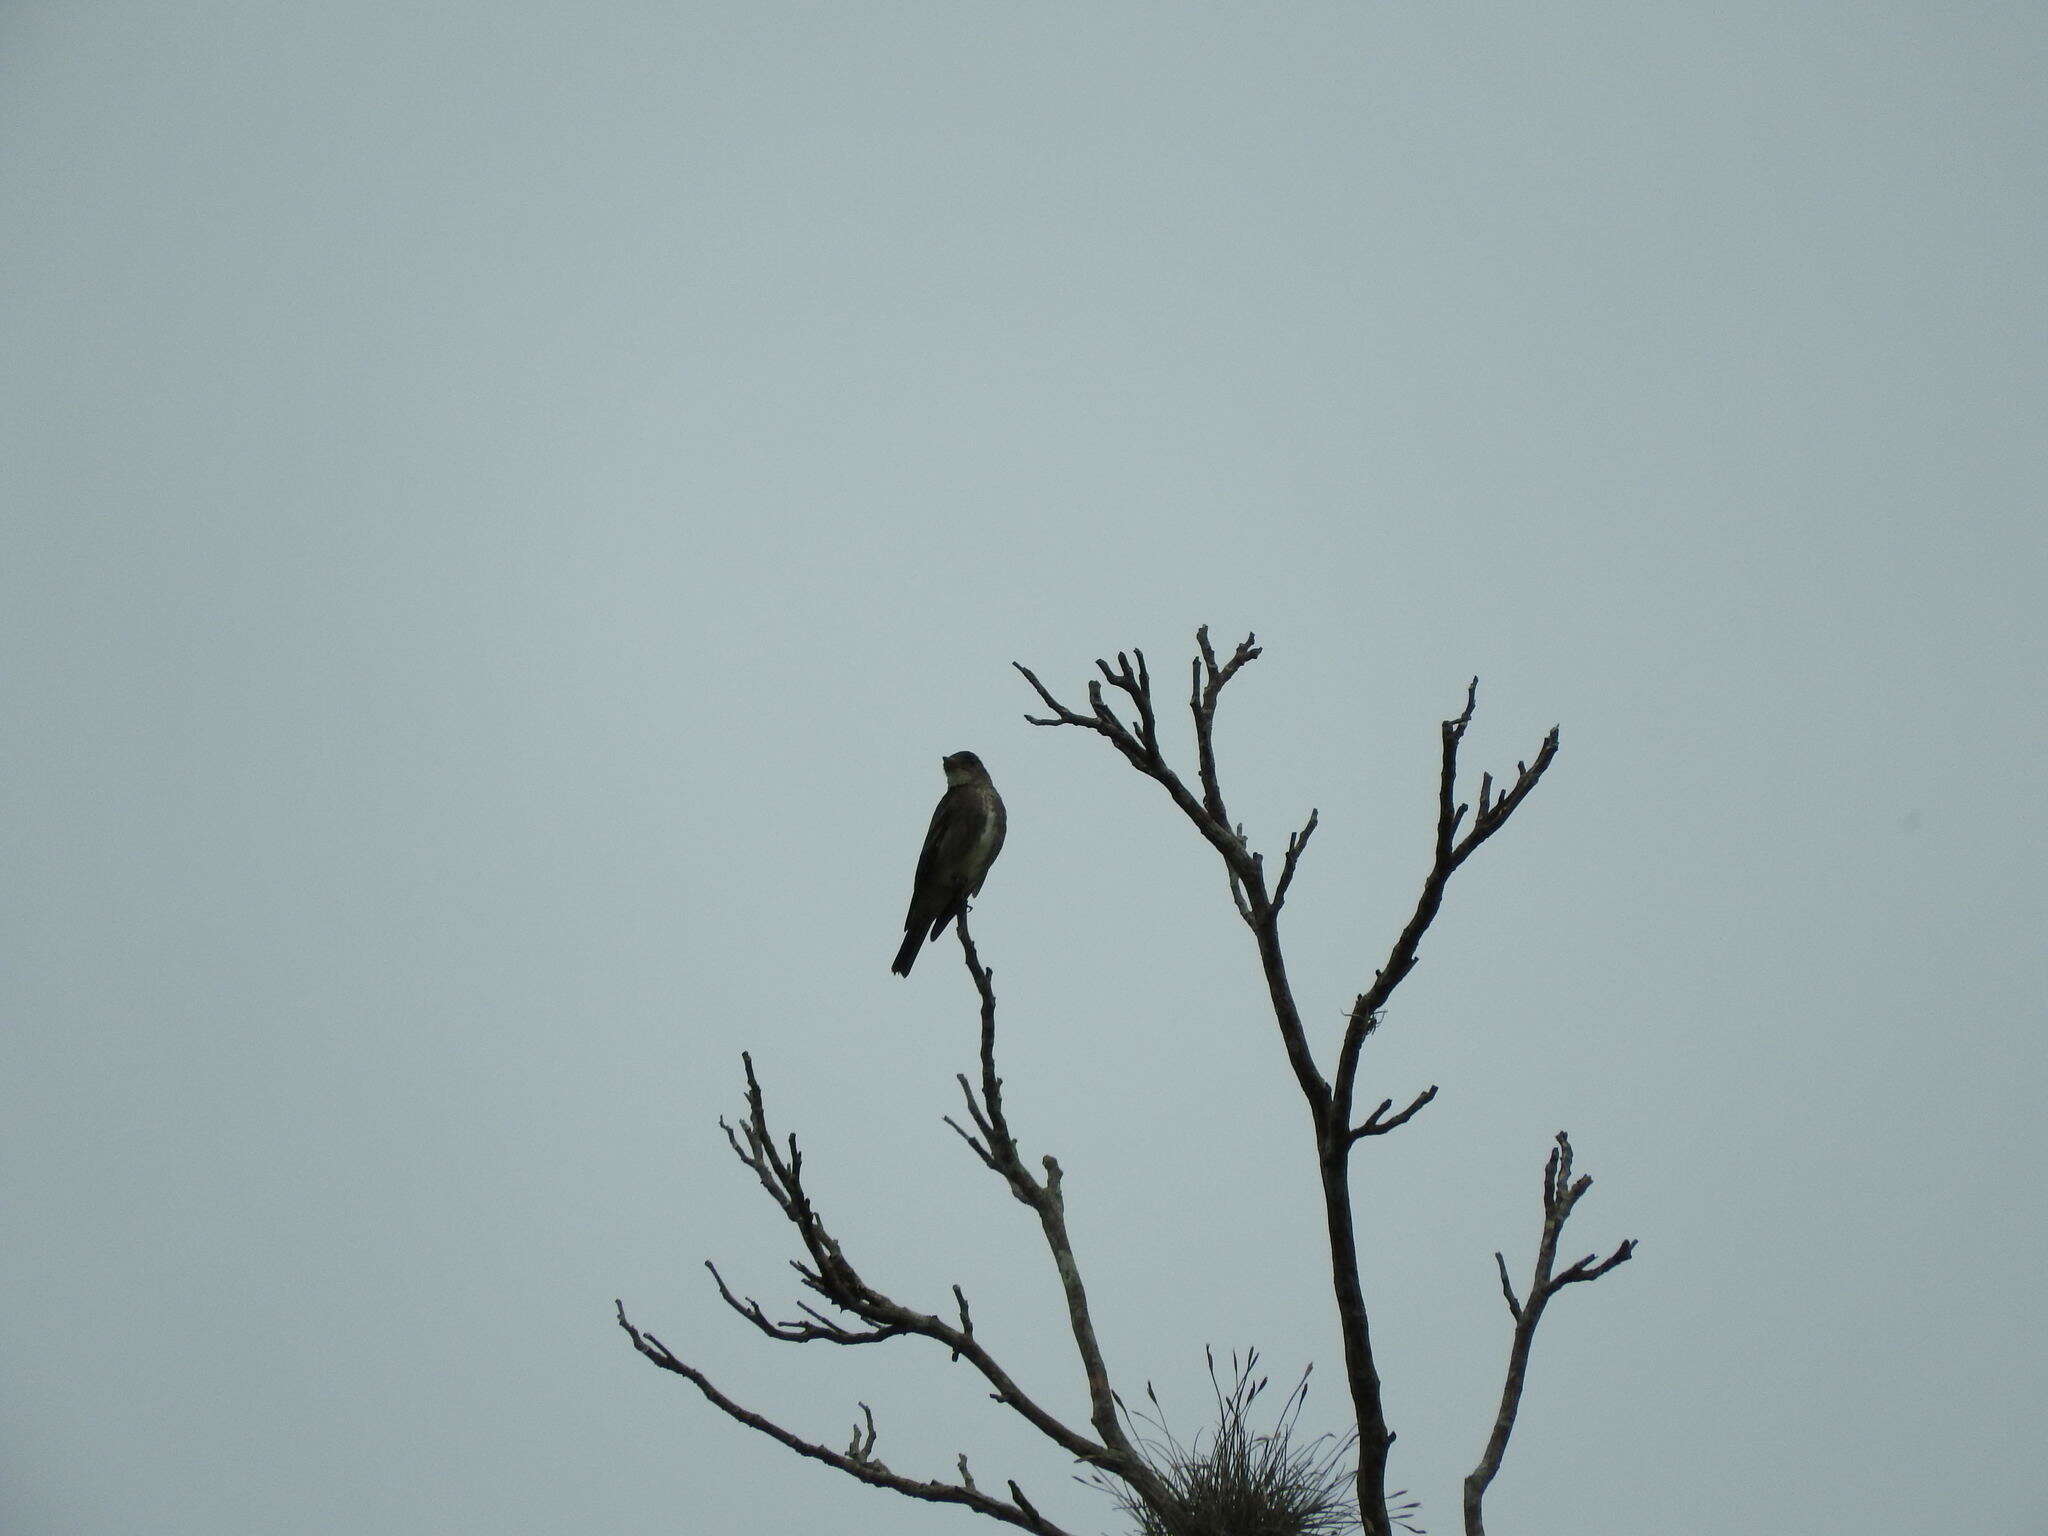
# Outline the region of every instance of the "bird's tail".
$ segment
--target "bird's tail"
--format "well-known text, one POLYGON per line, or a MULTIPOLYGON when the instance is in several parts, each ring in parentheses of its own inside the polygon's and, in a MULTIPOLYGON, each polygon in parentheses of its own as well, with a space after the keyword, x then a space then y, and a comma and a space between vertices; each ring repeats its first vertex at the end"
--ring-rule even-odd
POLYGON ((892 966, 892 971, 899 976, 908 976, 920 950, 926 941, 924 925, 920 924, 908 932, 892 966))

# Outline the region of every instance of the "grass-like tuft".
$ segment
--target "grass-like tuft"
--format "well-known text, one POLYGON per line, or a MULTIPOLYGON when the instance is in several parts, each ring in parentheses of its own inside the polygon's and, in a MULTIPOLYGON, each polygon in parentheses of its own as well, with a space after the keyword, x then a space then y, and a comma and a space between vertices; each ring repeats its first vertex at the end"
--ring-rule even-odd
MULTIPOLYGON (((1254 1406, 1270 1382, 1257 1373, 1258 1351, 1230 1356, 1231 1388, 1223 1388, 1213 1350, 1204 1350, 1216 1408, 1216 1424, 1184 1444, 1170 1430, 1152 1385, 1145 1387, 1154 1412, 1136 1414, 1118 1400, 1138 1446, 1172 1494, 1175 1507, 1162 1513, 1143 1504, 1125 1485, 1098 1472, 1085 1480, 1110 1494, 1133 1523, 1135 1536, 1345 1536, 1360 1529, 1353 1495, 1355 1434, 1323 1434, 1300 1444, 1295 1440, 1312 1367, 1308 1368, 1281 1405, 1270 1429, 1256 1430, 1251 1423, 1254 1406)), ((1417 1507, 1413 1502, 1389 1510, 1397 1525, 1422 1536, 1410 1518, 1417 1507)))

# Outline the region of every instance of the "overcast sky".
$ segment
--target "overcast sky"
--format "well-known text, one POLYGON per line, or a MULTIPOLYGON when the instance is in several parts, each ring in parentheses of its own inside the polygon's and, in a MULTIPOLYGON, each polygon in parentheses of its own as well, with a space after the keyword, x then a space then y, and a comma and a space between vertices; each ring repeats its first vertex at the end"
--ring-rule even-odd
POLYGON ((1036 1226, 940 1124, 973 1050, 972 992, 949 939, 902 981, 887 971, 944 752, 976 749, 1010 804, 1010 840, 975 913, 1000 994, 1011 1112, 1029 1157, 1056 1153, 1111 1366, 1127 1393, 1154 1381, 1183 1437, 1202 1425, 1202 1347, 1260 1348, 1277 1378, 1319 1363, 1304 1424, 1336 1429, 1344 1411, 1305 1117, 1212 851, 1099 740, 1027 726, 1020 660, 1077 703, 1095 657, 1146 647, 1174 722, 1195 626, 1268 647, 1227 694, 1219 749, 1234 811, 1272 858, 1312 806, 1323 823, 1288 910, 1295 984, 1324 1056, 1412 902, 1428 859, 1437 724, 1482 677, 1469 768, 1509 770, 1558 722, 1564 750, 1536 798, 1468 868, 1366 1062, 1368 1101, 1443 1086, 1412 1126, 1360 1150, 1360 1229, 1396 1444, 1392 1474, 1442 1536, 1490 1420, 1508 1335, 1491 1253, 1527 1266, 1548 1139, 1567 1127, 1595 1180, 1567 1248, 1642 1240, 1637 1261, 1556 1303, 1491 1513, 1500 1532, 1672 1536, 1752 1525, 1809 1536, 2048 1530, 2043 835, 2044 14, 2029 5, 1540 4, 15 4, 0 12, 0 593, 6 721, 0 1521, 11 1536, 411 1536, 996 1530, 795 1460, 636 1358, 610 1316, 613 1297, 739 1398, 832 1445, 871 1403, 885 1460, 914 1476, 1013 1477, 1073 1531, 1118 1531, 1115 1511, 933 1348, 777 1346, 718 1308, 701 1260, 787 1316, 791 1241, 719 1135, 749 1049, 852 1255, 899 1300, 936 1309, 962 1284, 983 1337, 1056 1410, 1083 1418, 1081 1384, 1036 1226))

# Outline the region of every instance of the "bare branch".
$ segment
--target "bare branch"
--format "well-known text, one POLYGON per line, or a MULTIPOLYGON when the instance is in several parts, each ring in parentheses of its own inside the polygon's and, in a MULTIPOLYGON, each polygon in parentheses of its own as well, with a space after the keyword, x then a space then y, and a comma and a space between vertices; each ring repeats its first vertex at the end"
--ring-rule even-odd
POLYGON ((1029 1518, 1042 1520, 1041 1516, 1025 1495, 1016 1480, 1008 1480, 1007 1485, 1014 1501, 1029 1518))
POLYGON ((1420 945, 1439 912, 1450 877, 1475 850, 1503 826, 1548 770, 1559 749, 1559 730, 1554 726, 1543 741, 1533 767, 1519 764, 1516 781, 1508 791, 1495 799, 1491 774, 1482 775, 1479 814, 1461 838, 1458 834, 1471 807, 1455 800, 1459 748, 1476 712, 1477 677, 1470 681, 1464 706, 1458 715, 1442 722, 1438 798, 1438 821, 1432 865, 1410 917, 1370 987, 1356 999, 1340 1052, 1332 1089, 1338 1119, 1348 1120, 1360 1056, 1373 1019, 1418 962, 1420 945))
POLYGON ((1553 1292, 1568 1284, 1595 1280, 1633 1256, 1637 1241, 1630 1239, 1623 1241, 1612 1255, 1596 1263, 1597 1255, 1589 1254, 1558 1275, 1553 1282, 1553 1292))
MULTIPOLYGON (((865 1330, 851 1330, 824 1315, 806 1303, 798 1302, 799 1309, 812 1319, 811 1323, 772 1321, 754 1298, 739 1298, 731 1291, 714 1263, 705 1262, 725 1303, 769 1337, 788 1342, 822 1341, 845 1345, 879 1342, 908 1332, 904 1326, 892 1325, 865 1330)), ((816 1288, 816 1276, 798 1266, 810 1284, 816 1288)))
POLYGON ((1392 1099, 1386 1099, 1361 1123, 1351 1128, 1348 1134, 1347 1145, 1368 1136, 1384 1134, 1402 1126, 1434 1099, 1438 1092, 1438 1086, 1433 1084, 1417 1096, 1407 1107, 1389 1118, 1381 1119, 1392 1106, 1392 1099))
MULTIPOLYGON (((1093 715, 1083 715, 1059 703, 1027 666, 1012 663, 1054 712, 1052 718, 1025 716, 1032 725, 1076 725, 1101 734, 1140 772, 1158 782, 1225 861, 1231 872, 1257 894, 1256 907, 1264 907, 1264 886, 1243 843, 1225 816, 1213 814, 1165 761, 1158 742, 1150 679, 1140 650, 1136 667, 1120 652, 1116 669, 1099 659, 1096 664, 1105 678, 1088 684, 1093 715), (1133 697, 1139 722, 1137 735, 1110 710, 1103 692, 1104 680, 1133 697)), ((1258 653, 1248 637, 1231 663, 1220 671, 1226 677, 1258 653)))
POLYGON ((616 1303, 617 1319, 638 1352, 660 1368, 689 1380, 711 1404, 734 1420, 774 1439, 798 1454, 836 1468, 868 1484, 929 1502, 958 1505, 1041 1536, 1071 1536, 1025 1501, 1014 1481, 1009 1484, 1014 1502, 1004 1502, 979 1491, 966 1476, 964 1455, 960 1461, 961 1483, 923 1481, 896 1473, 874 1458, 875 1429, 872 1415, 862 1403, 866 1429, 856 1426, 853 1442, 843 1454, 804 1438, 731 1400, 700 1370, 675 1356, 656 1336, 641 1331, 627 1319, 622 1303, 616 1303))
POLYGON ((1589 1254, 1560 1273, 1554 1271, 1560 1234, 1576 1203, 1592 1185, 1590 1175, 1572 1179, 1572 1147, 1567 1134, 1559 1132, 1544 1169, 1542 1192, 1544 1219, 1533 1277, 1525 1301, 1518 1304, 1502 1254, 1495 1253, 1502 1289, 1515 1324, 1501 1400, 1492 1430, 1477 1467, 1464 1481, 1463 1511, 1466 1536, 1484 1536, 1482 1507, 1486 1492, 1499 1470, 1519 1411, 1533 1339, 1547 1303, 1566 1285, 1596 1279, 1633 1256, 1636 1240, 1624 1240, 1604 1262, 1589 1254))
MULTIPOLYGON (((961 1287, 956 1283, 952 1287, 958 1310, 960 1334, 972 1339, 974 1332, 970 1305, 961 1287)), ((952 1360, 957 1361, 959 1356, 956 1350, 951 1356, 952 1360)))
POLYGON ((1228 887, 1234 904, 1240 916, 1247 925, 1256 928, 1258 919, 1254 908, 1243 883, 1233 867, 1226 865, 1228 887))
MULTIPOLYGON (((1064 1423, 1027 1394, 963 1323, 958 1328, 931 1314, 902 1305, 870 1284, 847 1257, 810 1200, 802 1183, 802 1159, 792 1136, 780 1150, 767 1118, 764 1096, 749 1057, 743 1056, 747 1082, 747 1116, 739 1129, 726 1125, 727 1137, 796 1230, 810 1263, 792 1264, 807 1287, 866 1326, 850 1329, 805 1306, 810 1321, 775 1322, 755 1302, 735 1296, 712 1265, 713 1278, 727 1304, 768 1336, 789 1342, 873 1343, 905 1334, 929 1338, 971 1365, 991 1385, 993 1395, 1070 1455, 1131 1481, 1131 1468, 1144 1477, 1142 1462, 1124 1441, 1099 1443, 1064 1423)), ((1006 1154, 1027 1187, 1037 1187, 1018 1162, 1002 1113, 1000 1081, 992 1075, 992 1010, 983 1024, 991 1045, 984 1058, 984 1097, 976 1118, 988 1139, 986 1151, 1015 1189, 1018 1180, 1002 1164, 1006 1154)), ((974 959, 971 964, 985 986, 989 976, 974 959)), ((993 1008, 992 987, 984 993, 985 1011, 993 1008)), ((958 925, 973 957, 963 918, 958 925)), ((1072 1262, 1070 1251, 1062 1266, 1063 1276, 1072 1262)))
MULTIPOLYGON (((1199 797, 1165 760, 1158 746, 1150 679, 1140 651, 1136 667, 1120 652, 1116 669, 1097 661, 1104 680, 1130 695, 1137 707, 1143 741, 1129 733, 1105 705, 1102 680, 1089 683, 1093 719, 1061 706, 1030 669, 1014 664, 1054 713, 1052 718, 1025 716, 1032 724, 1079 725, 1102 733, 1139 772, 1156 781, 1223 860, 1234 905, 1256 937, 1270 999, 1288 1058, 1320 1134, 1329 1108, 1329 1089, 1310 1050, 1286 972, 1277 934, 1278 904, 1269 895, 1261 858, 1249 849, 1241 829, 1229 820, 1216 767, 1213 740, 1215 710, 1222 689, 1237 672, 1261 653, 1253 635, 1247 635, 1227 662, 1219 662, 1204 625, 1196 634, 1201 655, 1192 663, 1189 702, 1197 737, 1199 797)), ((1298 862, 1303 835, 1293 847, 1292 862, 1298 862)))
POLYGON ((877 1433, 872 1410, 864 1401, 857 1404, 865 1418, 865 1426, 856 1421, 847 1454, 850 1458, 858 1462, 886 1470, 883 1465, 873 1454, 877 1433))
MULTIPOLYGON (((994 1056, 995 1004, 991 972, 982 966, 964 915, 956 923, 964 958, 981 1000, 981 1069, 979 1089, 963 1075, 959 1079, 975 1134, 948 1117, 947 1123, 1037 1214, 1067 1300, 1070 1323, 1082 1360, 1098 1440, 1070 1427, 1028 1395, 977 1339, 966 1295, 957 1285, 952 1288, 958 1323, 902 1305, 867 1282, 831 1233, 803 1186, 803 1158, 793 1135, 778 1145, 750 1056, 744 1056, 747 1113, 737 1126, 721 1121, 729 1144, 796 1230, 807 1261, 791 1262, 804 1286, 863 1326, 848 1326, 808 1303, 798 1302, 801 1318, 776 1322, 755 1300, 734 1293, 714 1265, 707 1265, 724 1302, 758 1330, 779 1341, 864 1345, 907 1334, 929 1338, 974 1368, 991 1387, 991 1395, 1074 1458, 1123 1480, 1146 1504, 1159 1508, 1170 1495, 1116 1420, 1114 1400, 1066 1226, 1060 1169, 1048 1156, 1042 1180, 1025 1167, 1010 1127, 994 1056)), ((1013 1503, 992 1499, 966 1484, 917 1483, 890 1472, 875 1458, 872 1420, 843 1454, 828 1452, 728 1403, 699 1374, 627 1324, 638 1348, 657 1363, 686 1376, 724 1410, 799 1450, 872 1482, 923 1497, 961 1503, 1032 1530, 1056 1530, 1013 1486, 1013 1503)))
POLYGON ((1512 1317, 1519 1323, 1522 1316, 1522 1307, 1514 1291, 1507 1269, 1503 1254, 1496 1250, 1495 1257, 1502 1291, 1512 1317))
MULTIPOLYGON (((965 1130, 950 1116, 942 1117, 944 1123, 958 1135, 985 1165, 993 1169, 995 1165, 983 1141, 965 1130)), ((964 1090, 967 1086, 963 1074, 959 1079, 964 1090)))
POLYGON ((1077 714, 1067 708, 1054 698, 1031 670, 1020 663, 1013 663, 1013 667, 1023 675, 1054 715, 1050 718, 1025 717, 1028 723, 1047 726, 1069 725, 1092 729, 1099 728, 1097 722, 1077 714))
POLYGON ((1014 1196, 1034 1210, 1059 1277, 1067 1305, 1070 1331, 1084 1367, 1091 1409, 1090 1420, 1103 1450, 1099 1462, 1151 1500, 1164 1499, 1167 1493, 1124 1431, 1066 1222, 1060 1165, 1050 1154, 1042 1158, 1043 1179, 1035 1177, 1026 1166, 1007 1119, 995 1057, 996 1004, 991 972, 982 965, 964 915, 956 924, 965 962, 980 997, 981 1088, 979 1106, 968 1089, 970 1109, 984 1134, 989 1165, 1005 1178, 1014 1196))
POLYGON ((1299 832, 1290 835, 1283 861, 1281 874, 1270 900, 1275 914, 1281 909, 1301 858, 1319 822, 1319 812, 1312 807, 1308 820, 1299 832))
POLYGON ((1216 825, 1230 825, 1220 785, 1213 745, 1214 718, 1220 693, 1237 671, 1261 653, 1251 633, 1239 644, 1229 663, 1219 667, 1205 624, 1195 633, 1201 657, 1195 665, 1190 707, 1196 732, 1199 778, 1203 788, 1203 806, 1216 825))
MULTIPOLYGON (((1160 758, 1156 716, 1153 706, 1149 673, 1142 649, 1135 649, 1128 655, 1118 652, 1118 666, 1114 671, 1099 657, 1096 664, 1107 682, 1132 698, 1138 721, 1136 737, 1148 760, 1157 762, 1160 758), (1130 657, 1137 658, 1134 670, 1130 657)), ((1101 708, 1099 691, 1091 684, 1091 698, 1097 701, 1099 713, 1101 708)))

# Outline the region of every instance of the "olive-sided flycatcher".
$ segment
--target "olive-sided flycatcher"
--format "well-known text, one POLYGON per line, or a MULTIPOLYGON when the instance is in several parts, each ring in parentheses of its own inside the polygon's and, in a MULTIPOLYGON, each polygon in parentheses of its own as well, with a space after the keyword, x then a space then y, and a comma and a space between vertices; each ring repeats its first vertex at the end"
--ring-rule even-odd
POLYGON ((906 935, 891 970, 906 977, 926 940, 937 938, 978 892, 1003 843, 1006 830, 1005 807, 978 755, 962 750, 942 759, 948 786, 934 812, 921 852, 905 924, 906 935))

